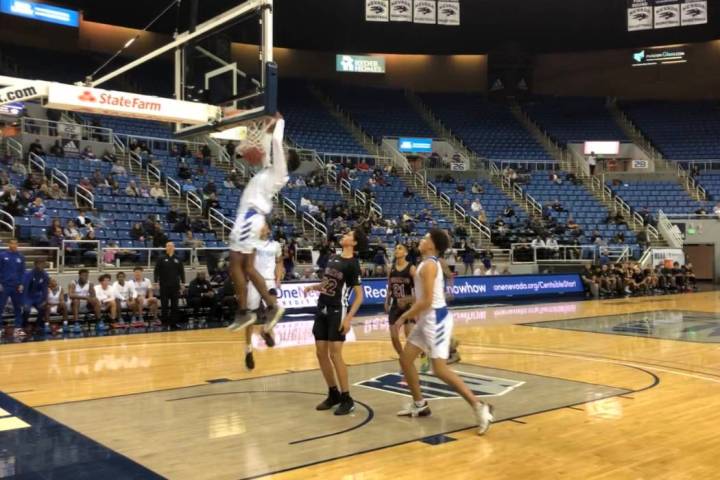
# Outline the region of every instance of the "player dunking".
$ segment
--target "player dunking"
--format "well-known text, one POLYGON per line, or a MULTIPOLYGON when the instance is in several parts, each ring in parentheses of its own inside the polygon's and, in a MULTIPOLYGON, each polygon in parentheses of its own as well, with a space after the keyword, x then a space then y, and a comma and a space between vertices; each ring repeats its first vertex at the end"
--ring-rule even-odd
MULTIPOLYGON (((407 257, 408 251, 406 246, 402 244, 398 244, 395 249, 395 256, 393 265, 388 277, 387 289, 385 305, 385 310, 388 315, 392 345, 396 352, 401 355, 403 348, 402 344, 400 340, 399 329, 392 328, 401 314, 410 308, 413 300, 414 277, 416 268, 407 261, 407 257)), ((403 325, 405 336, 407 338, 412 327, 413 320, 409 320, 403 325)))
POLYGON ((284 121, 279 115, 267 122, 266 132, 263 142, 263 168, 247 184, 240 200, 236 220, 230 235, 230 272, 234 285, 238 307, 234 322, 227 328, 232 331, 247 327, 255 321, 256 315, 247 311, 248 280, 253 284, 266 304, 269 321, 274 324, 284 314, 284 309, 278 306, 276 298, 269 293, 265 281, 257 271, 254 264, 255 249, 260 237, 260 233, 273 207, 273 198, 287 183, 289 179, 288 173, 298 169, 300 160, 296 152, 290 150, 287 160, 283 148, 284 121))
MULTIPOLYGON (((276 289, 279 289, 284 275, 282 248, 279 242, 270 239, 270 228, 266 223, 261 231, 260 240, 256 248, 255 259, 255 268, 263 278, 269 292, 272 296, 277 297, 276 289)), ((268 347, 273 347, 275 343, 272 333, 275 324, 279 318, 275 317, 275 323, 270 322, 266 317, 266 313, 261 303, 261 297, 254 285, 250 284, 248 288, 248 308, 257 313, 258 320, 255 325, 246 326, 246 354, 245 359, 246 367, 251 371, 255 366, 252 350, 252 336, 253 330, 260 330, 260 334, 268 347)))
POLYGON ((449 246, 450 240, 445 231, 438 229, 432 229, 422 238, 419 247, 423 259, 417 268, 415 278, 415 303, 411 308, 402 314, 395 324, 395 328, 399 330, 403 324, 412 318, 417 319, 415 328, 411 332, 400 359, 401 366, 407 383, 412 393, 413 401, 397 414, 401 416, 427 416, 431 414, 428 402, 422 398, 419 376, 413 362, 424 350, 431 359, 434 374, 460 394, 472 407, 478 427, 478 434, 482 435, 487 431, 493 419, 492 407, 478 400, 457 374, 447 366, 453 324, 453 320, 445 301, 443 272, 438 259, 449 246))
POLYGON ((341 239, 342 254, 330 256, 321 284, 305 287, 305 294, 315 290, 320 292, 313 331, 316 343, 316 352, 321 371, 328 386, 328 397, 315 408, 319 410, 328 410, 339 404, 334 415, 346 415, 354 410, 354 402, 349 393, 348 371, 342 356, 342 349, 346 334, 350 331, 352 319, 363 302, 359 262, 355 255, 355 251, 364 251, 367 247, 367 237, 363 230, 356 229, 345 234, 341 239), (355 295, 350 311, 345 312, 352 288, 355 295))

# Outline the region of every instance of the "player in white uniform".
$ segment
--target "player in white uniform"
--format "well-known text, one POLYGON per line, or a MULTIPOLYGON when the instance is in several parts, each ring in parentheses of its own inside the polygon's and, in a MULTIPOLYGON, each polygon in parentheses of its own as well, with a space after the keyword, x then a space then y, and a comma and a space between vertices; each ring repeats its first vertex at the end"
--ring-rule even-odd
POLYGON ((45 310, 45 321, 48 325, 51 315, 62 315, 63 324, 66 324, 68 319, 68 309, 64 297, 64 291, 58 284, 56 278, 51 278, 48 285, 47 307, 45 310))
POLYGON ((108 274, 103 274, 98 279, 101 284, 94 286, 95 296, 100 306, 101 312, 109 311, 110 319, 113 323, 117 318, 118 311, 114 289, 110 283, 112 277, 108 274))
POLYGON ((423 259, 417 268, 414 282, 415 288, 415 302, 411 308, 402 314, 395 324, 398 329, 409 319, 416 318, 416 325, 410 334, 400 358, 401 366, 414 401, 397 414, 401 416, 427 416, 431 413, 427 401, 422 398, 419 376, 413 362, 423 351, 430 357, 434 374, 460 394, 472 407, 478 427, 478 434, 482 435, 487 431, 493 419, 492 406, 478 400, 457 374, 447 366, 453 325, 453 320, 445 300, 443 271, 438 259, 450 245, 450 239, 445 231, 433 228, 420 242, 419 249, 423 259))
MULTIPOLYGON (((284 270, 282 258, 282 248, 279 242, 270 239, 270 229, 266 222, 261 232, 261 238, 256 248, 255 259, 255 268, 263 278, 270 294, 276 297, 284 274, 284 270)), ((273 347, 275 343, 272 333, 274 327, 279 317, 272 319, 267 319, 261 304, 261 295, 251 283, 248 287, 248 308, 257 313, 258 321, 253 325, 246 327, 246 355, 245 360, 247 369, 253 370, 255 365, 252 350, 252 338, 253 330, 260 330, 260 334, 266 343, 268 347, 273 347)))
POLYGON ((130 310, 132 317, 132 327, 143 326, 138 324, 137 319, 141 314, 141 302, 137 302, 137 294, 132 284, 125 281, 125 272, 118 272, 116 275, 116 282, 113 283, 112 287, 115 296, 118 315, 118 322, 112 328, 127 328, 122 315, 123 310, 130 310))
POLYGON ((247 300, 248 280, 253 284, 268 307, 267 312, 271 322, 276 322, 285 311, 277 305, 277 299, 270 295, 263 279, 254 267, 254 253, 263 227, 273 208, 273 198, 287 183, 289 179, 288 173, 296 170, 300 163, 297 153, 293 151, 288 152, 287 160, 283 148, 284 120, 278 115, 267 123, 263 147, 264 151, 263 168, 247 183, 240 200, 236 220, 230 235, 230 272, 234 285, 238 306, 234 323, 230 326, 231 330, 241 329, 255 322, 256 315, 248 312, 247 300))
POLYGON ((139 311, 137 320, 130 326, 145 326, 142 316, 143 308, 148 308, 152 321, 152 326, 157 326, 162 325, 157 318, 157 314, 159 305, 158 299, 153 294, 152 282, 148 279, 143 277, 143 267, 135 267, 133 274, 133 278, 127 282, 132 285, 137 295, 137 299, 139 311))
POLYGON ((95 292, 93 284, 88 280, 89 272, 86 268, 79 271, 79 276, 77 281, 70 284, 68 290, 68 294, 70 301, 74 321, 78 323, 80 310, 90 309, 98 320, 100 317, 100 306, 95 296, 95 292))

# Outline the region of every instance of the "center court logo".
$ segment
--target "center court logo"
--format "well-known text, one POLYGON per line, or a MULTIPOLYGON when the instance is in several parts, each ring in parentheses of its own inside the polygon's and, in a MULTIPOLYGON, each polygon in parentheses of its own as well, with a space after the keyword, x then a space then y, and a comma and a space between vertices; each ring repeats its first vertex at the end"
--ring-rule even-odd
MULTIPOLYGON (((475 396, 483 397, 496 396, 502 396, 523 385, 526 382, 502 378, 456 371, 456 372, 471 390, 475 396)), ((404 396, 412 398, 411 393, 401 373, 386 373, 355 384, 355 386, 367 388, 404 396)), ((460 396, 454 390, 432 374, 420 374, 420 384, 423 397, 429 400, 438 399, 458 398, 460 396)))

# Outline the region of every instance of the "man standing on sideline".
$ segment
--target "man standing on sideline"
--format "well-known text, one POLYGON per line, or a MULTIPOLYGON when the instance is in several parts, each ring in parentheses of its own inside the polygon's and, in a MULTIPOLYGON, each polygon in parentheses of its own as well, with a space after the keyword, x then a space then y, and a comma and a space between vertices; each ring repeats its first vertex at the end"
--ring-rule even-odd
POLYGON ((25 273, 23 282, 24 302, 24 320, 27 327, 32 308, 36 308, 37 316, 36 328, 40 326, 41 322, 45 317, 45 311, 47 304, 49 281, 49 276, 45 270, 45 259, 38 259, 34 261, 34 269, 25 273))
POLYGON ((158 261, 155 266, 154 273, 154 281, 159 284, 161 307, 161 314, 163 326, 166 326, 173 330, 177 328, 178 318, 178 306, 179 296, 185 282, 185 276, 184 267, 182 263, 175 254, 175 246, 173 242, 166 242, 165 253, 158 261))
POLYGON ((11 239, 8 244, 8 250, 0 253, 0 313, 4 310, 6 304, 9 296, 12 302, 15 319, 14 337, 24 337, 26 334, 22 328, 23 316, 23 306, 22 302, 23 298, 23 282, 25 271, 25 257, 18 250, 18 245, 17 240, 11 239))
POLYGON ((589 168, 590 176, 594 176, 597 163, 597 157, 594 151, 593 150, 588 157, 588 164, 589 168))

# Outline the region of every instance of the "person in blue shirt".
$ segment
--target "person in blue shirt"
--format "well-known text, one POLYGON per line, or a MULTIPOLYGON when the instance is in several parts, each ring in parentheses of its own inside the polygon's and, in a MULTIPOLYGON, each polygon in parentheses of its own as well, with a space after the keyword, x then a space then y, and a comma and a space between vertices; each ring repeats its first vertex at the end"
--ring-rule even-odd
POLYGON ((45 270, 45 260, 41 258, 34 261, 34 268, 30 271, 25 273, 23 284, 24 298, 24 319, 26 324, 34 307, 37 311, 37 325, 40 325, 41 319, 45 319, 45 309, 47 305, 48 290, 49 284, 49 276, 45 270))
POLYGON ((23 282, 25 271, 25 257, 18 250, 18 245, 17 240, 11 239, 8 243, 8 250, 0 252, 0 311, 1 313, 4 309, 9 297, 12 302, 15 318, 15 336, 24 336, 25 334, 22 328, 22 310, 23 282))

